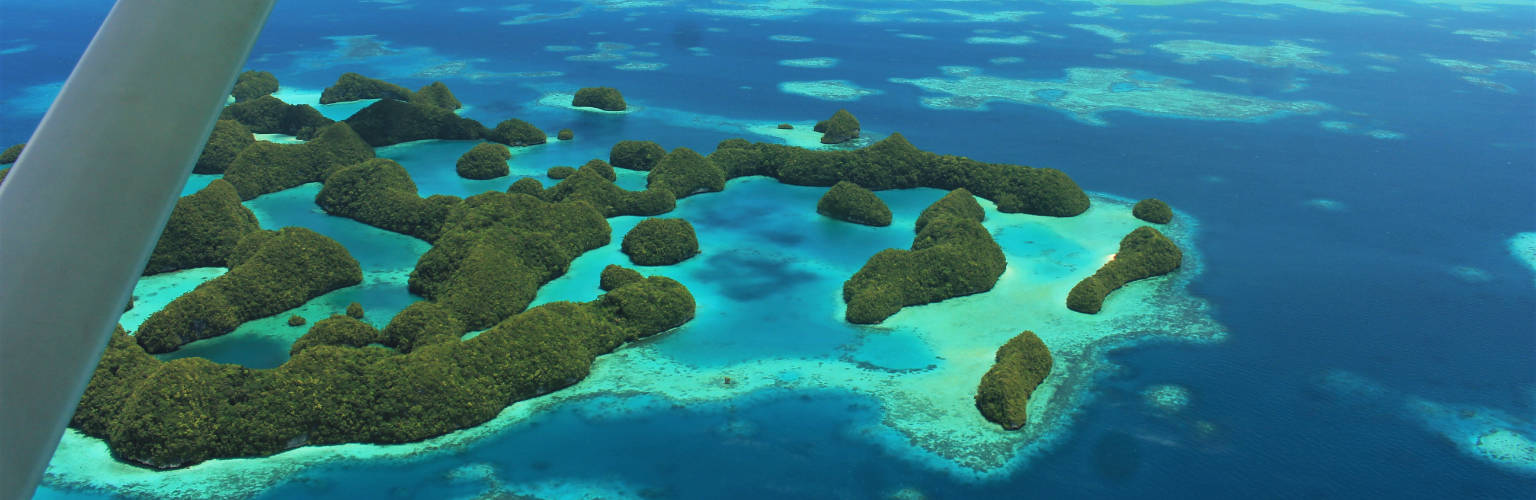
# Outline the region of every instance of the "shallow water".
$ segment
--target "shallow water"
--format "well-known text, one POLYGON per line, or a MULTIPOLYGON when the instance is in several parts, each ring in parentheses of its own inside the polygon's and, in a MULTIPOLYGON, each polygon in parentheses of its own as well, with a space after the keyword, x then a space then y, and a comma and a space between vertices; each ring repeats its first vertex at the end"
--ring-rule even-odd
MULTIPOLYGON (((424 141, 377 149, 409 170, 421 194, 474 195, 531 176, 550 186, 545 169, 603 157, 618 139, 646 139, 706 153, 725 137, 807 144, 809 126, 841 107, 855 113, 871 137, 900 131, 920 149, 1060 169, 1096 196, 1093 211, 1062 221, 988 211, 987 227, 1009 256, 1009 269, 993 292, 905 310, 876 328, 842 323, 841 283, 879 249, 910 246, 915 215, 944 193, 928 189, 879 192, 896 216, 890 228, 832 222, 813 211, 821 190, 756 178, 732 180, 724 192, 686 197, 669 216, 692 221, 703 253, 678 265, 640 269, 684 282, 698 300, 698 317, 681 329, 600 358, 588 380, 553 395, 515 404, 490 424, 415 445, 308 448, 261 459, 223 460, 156 474, 115 463, 97 440, 67 434, 37 498, 156 497, 470 497, 499 491, 550 498, 886 497, 917 492, 930 498, 1155 496, 1213 498, 1237 496, 1521 498, 1535 490, 1536 436, 1536 290, 1528 234, 1536 229, 1536 113, 1529 96, 1536 92, 1536 6, 1500 1, 1144 5, 1074 2, 1057 4, 773 2, 741 9, 735 2, 583 2, 510 8, 493 3, 327 2, 278 5, 247 66, 276 73, 288 102, 309 103, 342 72, 355 71, 415 88, 440 79, 467 105, 462 114, 489 124, 516 116, 550 133, 571 127, 575 140, 514 149, 510 176, 486 181, 461 180, 452 167, 470 141, 424 141), (1118 200, 1153 196, 1179 210, 1170 232, 1189 250, 1182 271, 1117 291, 1097 318, 1062 311, 1064 291, 1102 262, 1135 222, 1118 200), (967 404, 976 379, 1000 342, 1023 328, 1035 330, 1058 355, 1058 369, 1031 406, 1030 426, 1010 435, 984 423, 967 404), (593 84, 620 87, 634 111, 624 115, 575 111, 543 97, 593 84), (1170 385, 1188 390, 1185 406, 1153 406, 1143 392, 1170 385)), ((260 367, 276 366, 303 329, 285 325, 291 313, 316 321, 359 301, 376 327, 412 301, 404 280, 427 243, 325 214, 313 203, 318 183, 249 200, 263 228, 303 225, 341 242, 363 266, 366 281, 171 354, 260 367)), ((104 4, 7 4, 15 17, 0 54, 0 146, 25 141, 105 11, 104 4)), ((581 256, 534 301, 592 300, 602 267, 627 263, 618 242, 641 218, 617 217, 610 244, 581 256)), ((220 271, 205 268, 144 278, 122 323, 131 330, 159 305, 220 271)), ((319 106, 330 118, 343 118, 367 103, 319 106)), ((621 187, 643 189, 644 172, 618 171, 621 187)), ((183 193, 195 192, 216 176, 193 175, 183 193)))

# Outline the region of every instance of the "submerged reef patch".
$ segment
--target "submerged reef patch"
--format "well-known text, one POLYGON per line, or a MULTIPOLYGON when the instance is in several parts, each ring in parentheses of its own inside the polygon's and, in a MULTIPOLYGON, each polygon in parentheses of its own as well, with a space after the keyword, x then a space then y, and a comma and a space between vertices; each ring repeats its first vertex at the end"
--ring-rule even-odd
POLYGON ((1346 69, 1314 61, 1313 57, 1326 56, 1329 52, 1304 46, 1285 40, 1279 40, 1268 46, 1229 44, 1203 40, 1173 40, 1152 45, 1154 48, 1180 56, 1174 61, 1183 64, 1193 64, 1213 60, 1234 60, 1271 68, 1291 68, 1303 70, 1338 74, 1347 73, 1346 69))
POLYGON ((1524 232, 1515 235, 1508 240, 1507 245, 1510 254, 1532 272, 1536 274, 1536 232, 1524 232))
POLYGON ((1066 70, 1066 78, 1059 80, 1022 80, 982 75, 979 69, 967 68, 965 72, 945 71, 951 77, 891 78, 892 82, 910 84, 927 91, 946 95, 922 98, 921 105, 933 109, 986 110, 988 102, 1003 101, 1042 106, 1058 110, 1083 123, 1102 126, 1109 123, 1100 115, 1110 111, 1130 111, 1153 116, 1207 120, 1260 121, 1288 114, 1314 114, 1330 108, 1326 104, 1310 101, 1277 101, 1264 98, 1185 88, 1186 81, 1144 73, 1129 69, 1073 67, 1066 70))
POLYGON ((864 88, 852 82, 845 80, 821 80, 819 81, 786 81, 778 84, 779 90, 785 93, 805 96, 823 100, 844 102, 857 100, 865 96, 882 94, 881 90, 864 88))

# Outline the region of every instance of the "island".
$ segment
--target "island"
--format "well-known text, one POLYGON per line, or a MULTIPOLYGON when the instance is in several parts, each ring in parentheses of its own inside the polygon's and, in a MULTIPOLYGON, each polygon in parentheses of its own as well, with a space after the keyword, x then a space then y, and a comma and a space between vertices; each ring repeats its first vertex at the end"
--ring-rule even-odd
POLYGON ((242 102, 269 95, 277 91, 279 87, 279 83, 277 79, 272 73, 252 70, 243 72, 239 75, 230 95, 234 98, 235 102, 242 102))
POLYGON ((335 316, 315 322, 306 333, 294 342, 290 349, 290 356, 296 356, 305 349, 325 345, 361 348, 381 340, 381 333, 372 326, 353 317, 342 315, 335 316))
POLYGON ((298 144, 278 144, 259 140, 241 151, 226 169, 223 178, 235 187, 242 200, 249 200, 261 195, 286 189, 312 182, 322 182, 335 169, 374 158, 374 150, 343 121, 323 127, 310 141, 298 144))
POLYGON ((434 106, 451 111, 461 109, 462 104, 447 87, 444 83, 435 81, 416 91, 410 98, 410 103, 434 106))
POLYGON ((506 146, 496 143, 485 142, 476 145, 461 156, 456 163, 456 171, 460 177, 469 179, 484 180, 509 175, 510 168, 507 162, 511 159, 511 155, 506 146))
POLYGON ((695 194, 706 192, 717 192, 723 190, 726 179, 725 174, 705 157, 688 148, 679 147, 666 154, 650 171, 647 177, 647 188, 668 190, 678 199, 695 194))
POLYGON ((565 128, 567 129, 562 129, 557 132, 557 140, 564 141, 572 140, 574 138, 574 134, 571 129, 565 128))
POLYGON ((244 235, 229 253, 225 264, 229 271, 170 302, 166 307, 150 316, 135 333, 134 340, 149 353, 171 352, 188 342, 227 334, 246 321, 284 312, 330 291, 360 283, 362 279, 360 266, 344 247, 327 237, 301 227, 287 227, 277 231, 257 231, 244 235))
POLYGON ((222 174, 238 155, 242 151, 256 142, 253 133, 239 121, 222 119, 217 121, 211 134, 193 168, 193 174, 222 174))
POLYGON ((546 176, 555 180, 562 180, 568 178, 576 172, 575 168, 568 166, 555 166, 547 169, 546 172, 546 176))
POLYGON ((891 225, 892 214, 888 206, 876 195, 871 191, 849 181, 839 181, 818 200, 817 213, 831 218, 863 225, 881 227, 891 225))
POLYGON ((590 107, 608 111, 622 111, 628 108, 619 90, 609 87, 586 87, 578 90, 574 95, 571 105, 575 107, 590 107))
POLYGON ((222 267, 243 237, 261 230, 253 213, 243 205, 234 187, 223 179, 216 179, 201 190, 178 200, 142 272, 146 275, 200 267, 222 267))
POLYGON ((328 104, 367 99, 410 101, 413 95, 411 91, 398 85, 364 76, 357 73, 348 72, 341 75, 336 83, 324 89, 319 100, 319 104, 328 104))
POLYGON ((438 106, 384 99, 370 105, 344 120, 370 146, 376 147, 426 139, 463 140, 476 140, 487 137, 489 130, 476 120, 460 117, 452 111, 438 106))
POLYGON ((364 310, 362 305, 357 302, 350 302, 345 311, 347 316, 357 319, 362 319, 364 316, 364 310))
POLYGON ((1066 299, 1068 308, 1081 313, 1094 314, 1101 310, 1105 297, 1128 282, 1167 274, 1178 268, 1182 260, 1182 251, 1169 239, 1157 230, 1147 226, 1142 226, 1132 231, 1121 240, 1118 252, 1092 275, 1084 279, 1072 288, 1066 299))
POLYGON ((847 305, 845 320, 857 324, 875 324, 900 311, 903 307, 930 303, 991 290, 1007 265, 1001 248, 981 224, 984 213, 971 194, 961 188, 952 191, 923 211, 916 224, 916 235, 910 250, 887 249, 875 254, 843 286, 843 298, 847 305))
POLYGON ((610 149, 609 162, 615 167, 643 171, 650 171, 667 153, 660 145, 652 141, 625 140, 617 143, 610 149))
POLYGON ((235 103, 225 107, 219 116, 219 120, 235 120, 246 126, 251 132, 265 134, 279 134, 290 135, 305 139, 313 135, 317 130, 330 124, 332 120, 326 118, 312 107, 303 104, 293 105, 286 103, 271 95, 265 95, 249 100, 235 103))
POLYGON ((699 244, 692 225, 684 219, 666 218, 649 218, 640 222, 623 238, 621 250, 628 255, 633 263, 644 266, 656 266, 671 265, 688 259, 699 253, 699 244))
POLYGON ((529 146, 547 143, 547 135, 540 129, 524 121, 513 118, 500 122, 495 128, 484 134, 485 139, 510 146, 529 146))
POLYGON ((430 242, 436 240, 452 208, 462 200, 458 197, 446 195, 434 195, 427 198, 419 198, 415 184, 404 167, 390 159, 376 158, 338 169, 327 177, 314 202, 329 214, 353 219, 375 227, 411 236, 430 242))
POLYGON ((819 122, 814 126, 813 130, 824 134, 819 141, 823 144, 840 144, 858 137, 860 133, 860 125, 857 119, 845 109, 840 109, 828 119, 819 122))
POLYGON ((1133 206, 1132 215, 1138 219, 1148 222, 1159 224, 1167 224, 1172 220, 1173 214, 1171 209, 1167 204, 1156 198, 1148 198, 1138 202, 1133 206))
POLYGON ((1021 429, 1027 422, 1027 406, 1033 390, 1049 376, 1053 362, 1050 351, 1033 331, 1025 331, 1011 339, 998 349, 994 364, 982 377, 975 396, 976 407, 984 417, 1008 430, 1021 429))
POLYGON ((16 162, 26 143, 20 143, 8 147, 2 152, 0 152, 0 164, 11 164, 16 162))

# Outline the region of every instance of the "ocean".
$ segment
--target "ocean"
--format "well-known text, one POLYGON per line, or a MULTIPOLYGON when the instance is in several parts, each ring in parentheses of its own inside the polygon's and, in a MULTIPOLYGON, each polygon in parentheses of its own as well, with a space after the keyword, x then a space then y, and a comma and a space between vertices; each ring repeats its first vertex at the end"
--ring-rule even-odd
MULTIPOLYGON (((682 281, 698 301, 698 317, 684 327, 600 357, 587 381, 553 394, 516 404, 485 425, 412 445, 308 447, 265 458, 220 460, 160 473, 116 462, 95 438, 67 434, 36 497, 419 498, 1043 498, 1531 498, 1536 488, 1536 184, 1536 4, 1500 0, 1356 2, 1046 2, 598 1, 538 3, 321 0, 278 3, 245 67, 277 75, 282 99, 343 119, 360 104, 317 105, 318 92, 348 70, 413 88, 442 80, 467 107, 460 114, 490 124, 515 116, 550 132, 570 127, 576 139, 512 150, 511 176, 479 182, 458 178, 451 166, 475 141, 421 141, 376 149, 407 168, 423 195, 501 191, 519 177, 544 178, 545 168, 603 158, 620 139, 648 140, 707 153, 725 138, 814 146, 809 126, 843 107, 859 117, 866 141, 898 132, 924 151, 1062 170, 1093 195, 1094 209, 1067 219, 1000 213, 988 201, 986 226, 1007 253, 1009 269, 992 292, 904 310, 876 328, 842 322, 841 283, 879 249, 908 247, 916 215, 945 192, 933 188, 877 192, 895 214, 892 226, 873 229, 820 217, 813 206, 826 188, 784 185, 767 178, 732 179, 723 192, 686 197, 669 216, 691 220, 703 253, 677 265, 638 269, 682 281), (1166 201, 1178 214, 1165 231, 1185 248, 1185 266, 1169 276, 1127 285, 1092 319, 1062 308, 1065 291, 1105 260, 1119 238, 1136 225, 1128 204, 1150 196, 1166 201), (968 401, 996 346, 1021 330, 1035 330, 1058 357, 1046 397, 1031 400, 1031 425, 1012 434, 980 419, 968 401), (598 84, 620 88, 633 111, 602 115, 564 107, 559 96, 598 84)), ((321 212, 312 183, 245 202, 266 229, 301 224, 343 243, 365 269, 364 282, 163 357, 197 356, 259 369, 279 366, 301 331, 282 323, 291 313, 317 319, 356 300, 377 327, 413 301, 404 280, 429 243, 321 212)), ((25 142, 110 5, 102 1, 6 2, 0 53, 0 146, 25 142)), ((603 266, 628 263, 618 242, 642 217, 614 217, 612 243, 579 257, 566 275, 543 287, 534 303, 593 300, 603 266)), ((144 278, 134 292, 141 304, 160 305, 220 272, 204 268, 144 278)), ((619 186, 641 189, 645 173, 619 170, 619 186)), ((129 330, 149 313, 137 307, 123 318, 129 330)), ((217 177, 194 174, 187 195, 217 177)))

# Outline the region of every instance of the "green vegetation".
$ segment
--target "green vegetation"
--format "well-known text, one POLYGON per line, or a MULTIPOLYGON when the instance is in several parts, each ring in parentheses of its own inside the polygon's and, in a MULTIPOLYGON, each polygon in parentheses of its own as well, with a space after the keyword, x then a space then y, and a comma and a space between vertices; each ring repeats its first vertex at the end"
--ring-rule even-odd
POLYGON ((345 120, 365 142, 374 147, 426 139, 467 140, 482 139, 487 133, 487 129, 477 121, 459 116, 450 110, 432 105, 409 103, 388 99, 384 99, 366 107, 345 120))
POLYGON ((543 131, 524 121, 514 118, 501 121, 496 127, 485 134, 485 139, 511 146, 525 146, 543 144, 547 142, 547 136, 543 131))
POLYGON ((794 129, 793 125, 786 123, 782 123, 777 125, 777 129, 782 130, 792 130, 794 129))
POLYGON ((341 75, 336 83, 324 89, 319 100, 319 104, 326 104, 367 99, 376 99, 406 101, 412 100, 412 92, 401 86, 364 76, 357 73, 348 72, 341 75))
POLYGON ((887 205, 871 191, 848 181, 840 181, 826 192, 819 200, 817 206, 818 213, 832 218, 858 224, 881 227, 891 225, 892 214, 887 205))
POLYGON ((872 256, 860 270, 844 283, 843 298, 847 304, 846 319, 852 323, 873 324, 884 320, 906 306, 925 304, 991 290, 1007 265, 1003 253, 988 231, 980 224, 981 218, 950 207, 964 202, 947 200, 970 197, 957 190, 924 210, 928 220, 919 225, 911 250, 887 249, 872 256))
MULTIPOLYGON (((278 369, 254 370, 190 357, 163 363, 149 356, 119 329, 113 336, 70 424, 86 434, 104 439, 117 458, 155 468, 181 467, 214 458, 268 455, 301 446, 361 442, 386 444, 417 441, 487 422, 509 404, 565 388, 587 376, 594 358, 623 344, 680 326, 694 316, 694 299, 681 284, 661 276, 623 285, 587 303, 556 302, 540 306, 507 319, 468 341, 460 341, 454 336, 399 353, 383 347, 306 346, 278 369)), ((444 326, 426 307, 411 306, 399 316, 415 318, 426 329, 444 326)), ((403 320, 399 318, 385 329, 385 336, 403 320)))
POLYGON ((423 199, 418 196, 416 186, 406 170, 392 159, 377 158, 342 168, 329 175, 315 199, 316 204, 330 214, 349 218, 383 229, 415 237, 430 242, 436 240, 448 214, 461 200, 455 196, 436 195, 423 199))
POLYGON ((373 149, 343 122, 332 124, 320 130, 314 139, 302 144, 279 144, 259 140, 239 153, 224 172, 224 179, 234 185, 242 200, 246 200, 311 182, 321 182, 336 169, 373 158, 373 149))
POLYGON ((658 189, 670 191, 678 199, 701 192, 717 192, 723 190, 726 179, 725 174, 705 157, 688 148, 680 147, 670 152, 657 163, 647 176, 647 189, 658 189))
POLYGON ((353 317, 336 315, 329 318, 318 321, 302 336, 293 343, 290 350, 290 356, 294 356, 306 349, 322 345, 343 346, 358 348, 380 341, 380 332, 372 326, 353 317))
POLYGON ((668 212, 675 208, 676 201, 670 190, 650 189, 638 192, 626 190, 614 184, 616 175, 612 167, 605 162, 595 159, 573 171, 561 182, 535 195, 552 202, 573 201, 583 201, 598 209, 606 217, 628 215, 651 216, 668 212))
POLYGON ((462 104, 442 82, 434 82, 421 88, 412 95, 410 101, 415 104, 420 104, 433 106, 452 111, 462 108, 462 104))
POLYGON ((269 95, 277 91, 279 87, 278 79, 272 74, 264 71, 246 71, 240 74, 231 92, 236 102, 242 102, 269 95))
POLYGON ((486 328, 525 308, 541 285, 565 272, 571 260, 588 250, 608 244, 611 230, 601 213, 587 203, 573 202, 550 203, 528 195, 488 192, 468 198, 452 208, 433 247, 420 258, 408 282, 411 292, 447 307, 470 330, 486 328))
POLYGON ((510 169, 508 163, 512 156, 506 146, 494 143, 485 142, 476 145, 458 159, 456 165, 456 171, 462 178, 482 180, 509 175, 510 169))
POLYGON ((546 174, 550 179, 559 180, 566 179, 575 173, 576 169, 569 166, 555 166, 547 169, 546 174))
POLYGON ((651 170, 667 153, 660 145, 651 141, 641 141, 625 140, 617 143, 611 148, 609 162, 614 167, 643 171, 651 170))
POLYGON ((357 319, 360 319, 364 317, 364 310, 361 304, 357 302, 351 302, 346 309, 347 316, 357 319))
POLYGON ((610 291, 631 283, 643 280, 644 276, 637 271, 612 264, 608 264, 603 270, 600 275, 600 289, 604 291, 610 291))
POLYGON ((246 235, 261 230, 253 213, 243 205, 233 186, 221 179, 216 179, 203 189, 178 200, 159 239, 148 260, 143 272, 147 275, 191 268, 224 266, 228 257, 240 240, 246 235))
POLYGON ((557 139, 562 141, 566 141, 574 139, 574 134, 572 130, 567 128, 568 129, 562 129, 557 132, 557 139))
POLYGON ((319 129, 334 122, 307 105, 290 105, 270 95, 266 95, 226 106, 219 116, 219 120, 235 120, 246 126, 251 132, 267 134, 285 134, 305 139, 311 136, 319 129))
POLYGON ((540 181, 531 177, 523 177, 514 182, 508 189, 507 193, 517 193, 529 195, 538 198, 544 198, 544 187, 540 181))
POLYGON ((255 140, 251 131, 236 120, 218 120, 215 125, 193 169, 193 173, 200 174, 222 174, 241 151, 253 144, 255 140))
POLYGON ((1148 222, 1159 224, 1165 224, 1171 221, 1173 213, 1170 207, 1165 203, 1155 198, 1149 198, 1137 202, 1133 207, 1132 215, 1138 219, 1148 222))
POLYGON ((1067 295, 1067 307, 1074 311, 1091 314, 1097 313, 1101 309, 1105 296, 1129 282, 1166 274, 1181 266, 1182 252, 1177 245, 1157 230, 1147 226, 1143 226, 1134 230, 1122 239, 1117 254, 1102 266, 1092 275, 1079 282, 1067 295))
POLYGON ((718 149, 709 155, 709 160, 730 178, 758 175, 772 177, 787 184, 810 186, 832 186, 843 179, 873 190, 925 187, 949 190, 964 188, 978 196, 993 201, 1001 212, 1067 217, 1079 214, 1088 209, 1090 199, 1068 176, 1054 169, 985 163, 963 157, 935 154, 919 150, 898 133, 892 135, 870 146, 852 151, 813 151, 791 146, 733 140, 723 141, 718 149))
POLYGON ((814 127, 813 131, 824 133, 820 141, 823 144, 839 144, 858 137, 860 133, 860 125, 857 119, 845 109, 840 109, 828 119, 817 123, 814 127))
POLYGON ((362 278, 359 264, 340 244, 322 235, 301 227, 288 227, 278 231, 261 231, 247 234, 228 255, 228 272, 175 299, 162 310, 150 316, 135 334, 135 340, 148 351, 154 353, 169 352, 188 342, 226 334, 242 323, 297 307, 312 299, 330 291, 360 283, 362 278))
POLYGON ((380 342, 395 349, 401 353, 409 353, 419 347, 446 342, 457 342, 466 330, 464 326, 449 309, 436 303, 428 301, 418 301, 408 306, 394 317, 382 331, 380 342))
POLYGON ((1010 340, 998 349, 994 364, 982 378, 975 396, 976 406, 984 417, 1008 430, 1015 430, 1023 427, 1027 421, 1026 411, 1029 397, 1033 391, 1050 373, 1053 362, 1049 349, 1032 331, 1025 331, 1010 340))
POLYGON ((616 89, 609 87, 588 87, 579 89, 573 97, 572 106, 579 107, 591 107, 609 111, 624 111, 627 106, 620 92, 616 89))
POLYGON ((699 253, 699 244, 692 225, 684 219, 666 218, 649 218, 642 221, 626 234, 622 241, 621 250, 637 265, 650 266, 671 265, 685 260, 699 253))
POLYGON ((305 325, 307 321, 304 317, 297 315, 293 315, 288 318, 287 323, 290 327, 296 327, 305 325))
POLYGON ((0 153, 0 164, 11 164, 16 162, 26 143, 21 143, 10 146, 0 153))
POLYGON ((922 211, 915 223, 914 230, 920 233, 929 222, 943 216, 955 216, 972 220, 981 221, 985 219, 985 211, 970 192, 963 188, 958 188, 948 193, 922 211))

